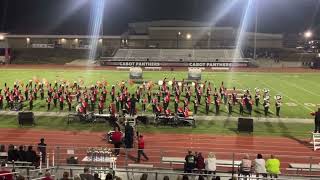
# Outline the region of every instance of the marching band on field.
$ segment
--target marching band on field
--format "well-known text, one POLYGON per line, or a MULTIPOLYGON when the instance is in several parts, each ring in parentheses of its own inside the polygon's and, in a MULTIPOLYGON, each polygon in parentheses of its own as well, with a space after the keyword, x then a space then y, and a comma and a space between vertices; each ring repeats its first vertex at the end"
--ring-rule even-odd
MULTIPOLYGON (((48 112, 53 107, 62 110, 66 104, 68 107, 68 111, 72 111, 72 105, 74 101, 77 103, 76 110, 79 114, 97 110, 102 114, 108 97, 110 101, 108 108, 110 114, 115 114, 122 110, 124 110, 131 115, 136 115, 136 103, 141 104, 141 111, 145 112, 151 104, 153 113, 158 114, 171 114, 169 103, 173 103, 173 113, 184 113, 185 115, 198 114, 200 107, 204 105, 205 114, 208 115, 214 108, 216 116, 220 114, 220 106, 225 105, 227 112, 230 116, 234 112, 235 106, 239 105, 239 112, 241 116, 245 113, 252 115, 253 106, 259 108, 261 103, 260 100, 263 99, 262 105, 264 110, 264 115, 267 116, 270 112, 270 95, 268 89, 263 89, 255 88, 255 94, 253 98, 249 89, 242 91, 235 88, 227 89, 222 81, 218 88, 210 82, 194 82, 178 81, 174 78, 169 81, 165 78, 158 81, 157 85, 152 82, 145 82, 137 87, 132 94, 127 89, 133 85, 132 81, 125 82, 121 81, 118 86, 112 85, 109 94, 107 88, 108 85, 106 81, 97 81, 96 84, 88 88, 83 86, 83 81, 71 83, 63 81, 59 84, 56 80, 53 85, 47 81, 30 80, 26 86, 21 82, 15 82, 13 87, 11 88, 5 83, 2 96, 2 90, 0 90, 0 109, 7 108, 13 110, 21 110, 24 102, 29 102, 29 109, 33 111, 34 101, 45 100, 48 112), (193 112, 190 112, 190 107, 193 102, 193 112), (45 90, 48 93, 45 99, 45 90), (3 105, 6 100, 6 106, 3 105)), ((276 116, 280 116, 280 111, 282 98, 281 95, 275 95, 275 104, 276 116)))

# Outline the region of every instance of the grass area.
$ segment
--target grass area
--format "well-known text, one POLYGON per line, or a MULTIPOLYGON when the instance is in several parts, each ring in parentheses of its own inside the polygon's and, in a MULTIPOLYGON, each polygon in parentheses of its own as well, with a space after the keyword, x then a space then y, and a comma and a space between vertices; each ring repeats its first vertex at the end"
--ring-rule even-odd
MULTIPOLYGON (((309 114, 310 112, 315 110, 320 104, 320 94, 318 93, 320 78, 319 73, 260 73, 238 72, 229 73, 221 72, 204 72, 202 75, 202 80, 210 81, 218 89, 222 81, 224 81, 226 87, 230 89, 235 86, 238 89, 250 89, 253 96, 255 87, 261 89, 266 88, 270 90, 271 98, 278 94, 283 95, 283 105, 281 109, 281 117, 312 118, 309 114)), ((64 80, 72 83, 75 81, 84 80, 84 86, 90 86, 98 81, 106 80, 109 84, 108 88, 109 92, 112 84, 116 85, 122 80, 128 80, 129 75, 128 72, 118 71, 96 70, 66 70, 52 69, 48 70, 38 69, 2 69, 0 72, 0 89, 3 89, 5 82, 12 87, 14 82, 20 81, 25 84, 31 79, 37 79, 41 81, 44 79, 52 83, 56 80, 59 82, 64 80)), ((177 80, 180 80, 187 77, 187 72, 181 72, 162 71, 158 72, 144 72, 143 76, 146 81, 150 81, 157 82, 165 77, 171 80, 174 76, 177 80)), ((46 111, 46 105, 45 100, 38 100, 34 102, 34 111, 46 111)), ((259 109, 254 107, 253 112, 253 116, 264 116, 262 105, 259 109)), ((270 117, 274 117, 275 109, 273 97, 271 100, 270 112, 271 111, 270 117)), ((220 108, 222 112, 220 115, 226 115, 227 107, 223 105, 220 108)), ((234 112, 233 116, 239 116, 239 107, 237 106, 233 108, 235 112, 234 112)), ((199 108, 200 114, 204 113, 204 98, 202 98, 203 103, 199 108)), ((128 83, 129 91, 133 92, 138 85, 129 85, 128 83)), ((210 114, 214 115, 214 105, 211 105, 211 110, 210 114)), ((28 104, 26 101, 23 108, 28 109, 28 104)), ((173 109, 173 102, 170 103, 170 108, 173 109)), ((110 96, 108 96, 107 104, 109 104, 110 96)), ((60 111, 56 108, 50 111, 60 111)), ((141 106, 137 104, 137 108, 141 108, 141 106)), ((193 105, 191 103, 191 110, 193 109, 193 105)), ((151 107, 149 105, 149 111, 151 111, 151 107)), ((76 103, 72 106, 75 107, 76 103)))
MULTIPOLYGON (((0 128, 37 129, 52 130, 75 131, 103 132, 105 132, 113 128, 106 123, 100 123, 92 124, 76 122, 72 122, 71 124, 67 124, 67 121, 65 117, 36 117, 36 125, 33 127, 26 126, 21 128, 18 124, 16 116, 6 116, 2 115, 0 118, 0 128)), ((160 126, 156 127, 152 125, 138 125, 138 131, 145 133, 145 132, 152 133, 183 133, 188 134, 192 133, 197 134, 213 134, 234 135, 238 135, 237 128, 237 121, 197 121, 197 128, 185 127, 180 127, 160 126)), ((300 123, 296 124, 292 123, 286 123, 288 124, 280 123, 254 122, 254 131, 252 135, 263 136, 278 136, 294 138, 310 138, 310 132, 313 128, 313 124, 306 124, 300 123)), ((246 133, 241 135, 247 135, 246 133)))

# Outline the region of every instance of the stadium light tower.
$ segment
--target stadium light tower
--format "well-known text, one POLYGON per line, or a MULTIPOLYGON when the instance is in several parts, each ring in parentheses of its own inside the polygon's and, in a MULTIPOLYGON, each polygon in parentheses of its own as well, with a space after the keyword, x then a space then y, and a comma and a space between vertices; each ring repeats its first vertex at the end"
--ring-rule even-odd
POLYGON ((308 32, 307 30, 304 34, 304 37, 307 39, 311 38, 313 34, 312 33, 309 29, 308 32))

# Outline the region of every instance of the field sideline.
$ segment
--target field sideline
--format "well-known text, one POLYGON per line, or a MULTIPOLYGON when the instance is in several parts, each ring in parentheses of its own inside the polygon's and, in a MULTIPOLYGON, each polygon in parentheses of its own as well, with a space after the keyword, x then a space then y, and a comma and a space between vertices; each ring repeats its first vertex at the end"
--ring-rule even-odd
MULTIPOLYGON (((320 78, 319 73, 268 73, 246 72, 203 72, 202 77, 202 81, 210 81, 214 86, 218 88, 223 80, 226 86, 229 90, 234 86, 238 89, 250 89, 253 96, 255 87, 261 89, 266 88, 270 90, 271 97, 279 94, 283 96, 283 104, 281 110, 281 117, 312 118, 309 114, 313 111, 320 106, 320 94, 318 94, 320 87, 320 78)), ((129 75, 128 72, 122 71, 100 70, 74 70, 68 69, 64 70, 54 69, 29 69, 1 69, 0 74, 0 89, 3 89, 5 81, 11 88, 14 82, 22 81, 25 85, 30 79, 38 79, 41 81, 45 79, 52 83, 56 80, 58 81, 65 80, 70 82, 83 80, 85 85, 89 86, 96 83, 96 81, 106 80, 109 83, 108 90, 110 90, 112 84, 116 85, 122 80, 128 80, 129 75)), ((161 71, 157 72, 144 72, 143 77, 146 81, 150 81, 157 82, 165 77, 171 80, 174 76, 177 80, 180 80, 187 77, 187 72, 167 71, 161 71)), ((34 111, 45 111, 46 109, 44 100, 37 100, 34 104, 34 111)), ((258 109, 254 107, 253 116, 263 116, 263 110, 261 106, 258 109)), ((270 111, 275 112, 274 101, 272 97, 270 111)), ((222 110, 221 115, 226 115, 226 108, 222 105, 220 109, 222 110)), ((238 116, 239 108, 234 106, 234 116, 238 116)), ((212 104, 210 115, 214 115, 214 109, 212 104)), ((129 89, 135 89, 136 85, 129 86, 129 89)), ((204 108, 200 107, 200 113, 204 112, 204 108)), ((171 109, 174 103, 170 103, 171 109)), ((272 113, 269 117, 275 117, 272 113)), ((57 108, 52 111, 58 111, 58 108, 57 108)), ((193 105, 190 105, 191 109, 193 109, 193 105)), ((140 104, 136 107, 140 108, 140 104)))

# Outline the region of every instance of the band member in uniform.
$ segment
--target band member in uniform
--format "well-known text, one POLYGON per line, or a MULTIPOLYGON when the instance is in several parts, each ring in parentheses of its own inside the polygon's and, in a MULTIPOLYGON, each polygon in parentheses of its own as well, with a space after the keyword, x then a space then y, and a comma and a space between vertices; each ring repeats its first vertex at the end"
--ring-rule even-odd
POLYGON ((34 101, 35 100, 37 100, 37 94, 38 90, 36 86, 36 83, 33 90, 34 101))
MULTIPOLYGON (((244 111, 244 105, 243 96, 241 96, 241 98, 239 102, 239 111, 240 115, 243 115, 244 111)), ((235 101, 234 102, 234 97, 232 103, 233 101, 233 105, 235 101)))
POLYGON ((27 84, 24 91, 25 97, 26 101, 27 100, 29 96, 28 97, 29 89, 27 84))
POLYGON ((41 84, 40 87, 40 95, 42 101, 44 98, 44 91, 43 84, 41 84))
POLYGON ((177 96, 175 96, 174 106, 174 110, 176 114, 178 109, 179 103, 179 97, 177 96))
POLYGON ((60 95, 59 100, 60 106, 60 110, 63 110, 64 100, 64 96, 62 95, 60 95))
POLYGON ((115 96, 115 87, 116 86, 112 85, 112 88, 110 92, 112 102, 113 100, 114 102, 115 96))
POLYGON ((206 102, 205 100, 206 105, 205 103, 206 107, 206 113, 208 116, 209 112, 209 107, 211 103, 210 97, 208 94, 206 97, 206 102))
POLYGON ((256 89, 255 98, 255 106, 258 107, 259 107, 259 102, 260 104, 259 100, 260 102, 260 90, 256 88, 255 91, 256 89))
POLYGON ((233 102, 232 101, 232 97, 233 96, 229 95, 228 106, 228 114, 231 115, 232 113, 233 102))
POLYGON ((276 106, 276 116, 280 117, 280 115, 281 101, 282 97, 278 95, 276 97, 275 108, 276 106))
POLYGON ((314 133, 320 133, 320 109, 319 107, 317 112, 312 112, 311 115, 315 116, 315 128, 314 133))
POLYGON ((147 93, 148 99, 148 104, 152 103, 151 102, 151 98, 152 92, 151 94, 151 89, 149 88, 147 93))
POLYGON ((100 100, 98 106, 98 108, 99 114, 103 114, 104 104, 104 102, 100 100))
POLYGON ((198 101, 197 96, 194 100, 194 114, 197 114, 199 103, 198 105, 198 101))
POLYGON ((70 112, 72 108, 72 97, 70 92, 69 92, 66 98, 68 106, 68 111, 70 112))
POLYGON ((56 91, 55 89, 54 91, 53 100, 54 103, 54 107, 57 107, 57 102, 59 97, 57 92, 56 91))
POLYGON ((232 95, 233 105, 235 105, 237 101, 237 94, 236 89, 237 88, 233 87, 232 95))
POLYGON ((46 101, 47 101, 47 109, 49 112, 50 108, 51 102, 51 97, 49 95, 46 101))
POLYGON ((270 103, 269 100, 269 99, 267 96, 264 100, 263 107, 264 105, 264 112, 265 116, 268 116, 270 103))
POLYGON ((3 108, 3 95, 1 93, 1 88, 0 91, 0 110, 4 109, 3 108))
POLYGON ((120 107, 120 94, 118 91, 118 94, 115 100, 116 106, 116 112, 119 113, 120 107))
POLYGON ((148 100, 147 99, 145 96, 145 94, 143 95, 142 104, 142 111, 145 112, 146 112, 146 105, 148 100))
POLYGON ((33 97, 31 93, 29 96, 29 110, 32 110, 33 108, 33 97))
POLYGON ((216 115, 218 115, 220 111, 220 102, 219 98, 216 98, 215 103, 216 115))

